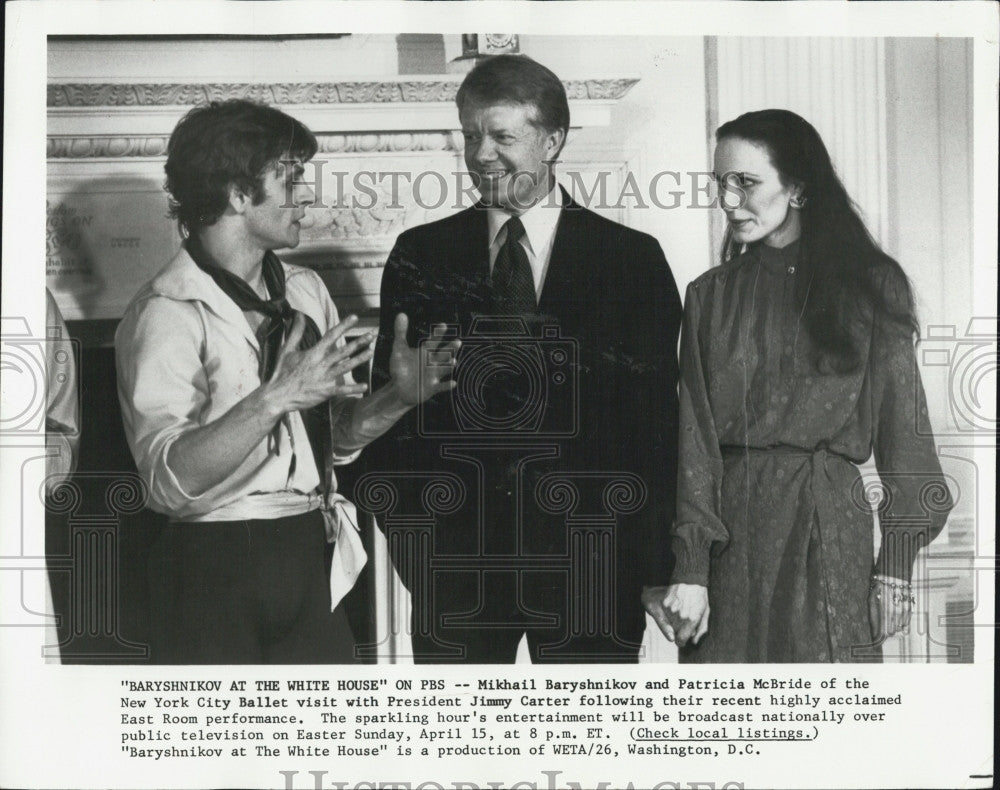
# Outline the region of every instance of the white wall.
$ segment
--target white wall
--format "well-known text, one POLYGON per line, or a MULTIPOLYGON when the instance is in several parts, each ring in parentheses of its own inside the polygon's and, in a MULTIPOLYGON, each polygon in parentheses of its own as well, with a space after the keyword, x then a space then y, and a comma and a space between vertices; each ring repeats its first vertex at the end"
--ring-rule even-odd
MULTIPOLYGON (((957 325, 958 334, 963 334, 972 315, 973 288, 972 141, 971 39, 897 39, 886 42, 889 218, 887 251, 899 260, 913 281, 923 327, 934 325, 957 325)), ((927 384, 933 401, 943 407, 949 395, 945 384, 933 374, 927 384)), ((936 425, 956 427, 951 413, 940 407, 933 415, 936 425)))
POLYGON ((974 314, 972 119, 972 42, 968 39, 949 38, 889 39, 886 46, 888 184, 888 218, 887 251, 897 259, 913 281, 923 339, 918 349, 933 428, 939 444, 948 446, 946 468, 954 477, 961 494, 948 527, 955 537, 971 528, 975 512, 974 490, 992 482, 978 478, 967 449, 977 428, 989 430, 989 422, 976 420, 975 400, 989 397, 989 387, 996 387, 995 371, 971 389, 973 378, 962 375, 963 369, 978 353, 963 342, 974 314))

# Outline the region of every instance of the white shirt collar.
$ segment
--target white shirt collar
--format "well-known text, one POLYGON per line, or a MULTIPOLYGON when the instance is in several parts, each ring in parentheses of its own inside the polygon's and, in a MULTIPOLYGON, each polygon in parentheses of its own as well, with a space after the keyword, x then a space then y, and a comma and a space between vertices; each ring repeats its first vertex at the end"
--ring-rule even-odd
MULTIPOLYGON (((198 267, 182 243, 175 256, 154 277, 150 282, 152 293, 180 301, 201 301, 214 308, 221 300, 233 302, 215 283, 211 276, 198 267)), ((290 265, 281 261, 284 270, 286 283, 290 277, 296 276, 306 270, 299 267, 290 265)))
MULTIPOLYGON (((549 247, 554 236, 564 202, 564 195, 558 184, 554 184, 552 190, 540 201, 519 216, 525 229, 525 238, 533 255, 538 255, 549 247)), ((489 244, 492 249, 505 224, 513 215, 502 208, 487 208, 489 235, 489 244)))
MULTIPOLYGON (((178 301, 200 301, 222 319, 239 328, 255 348, 260 348, 256 336, 239 307, 215 283, 211 276, 198 267, 182 244, 174 258, 159 271, 144 290, 146 296, 162 296, 178 301)), ((302 273, 304 269, 281 262, 285 273, 286 289, 290 279, 302 273)))

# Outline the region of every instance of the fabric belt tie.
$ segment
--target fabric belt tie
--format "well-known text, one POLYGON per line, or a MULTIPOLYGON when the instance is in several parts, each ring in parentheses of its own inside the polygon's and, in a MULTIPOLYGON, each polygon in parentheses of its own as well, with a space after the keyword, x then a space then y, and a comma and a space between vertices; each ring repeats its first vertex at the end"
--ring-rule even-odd
POLYGON ((839 655, 839 646, 836 633, 829 620, 829 612, 834 603, 843 599, 846 592, 838 587, 841 575, 838 570, 843 567, 843 559, 839 541, 835 532, 829 536, 824 534, 824 524, 836 524, 839 516, 831 511, 838 497, 843 495, 830 479, 828 461, 832 458, 854 466, 853 462, 845 456, 822 447, 811 450, 784 445, 771 447, 721 446, 723 456, 770 456, 779 455, 810 458, 810 475, 809 486, 816 515, 817 531, 821 555, 822 581, 828 619, 828 632, 833 656, 839 655))
POLYGON ((367 554, 364 548, 359 529, 356 506, 340 494, 333 494, 328 500, 328 505, 322 508, 328 542, 334 543, 334 547, 330 577, 331 611, 333 611, 339 603, 354 586, 360 573, 367 561, 367 554))

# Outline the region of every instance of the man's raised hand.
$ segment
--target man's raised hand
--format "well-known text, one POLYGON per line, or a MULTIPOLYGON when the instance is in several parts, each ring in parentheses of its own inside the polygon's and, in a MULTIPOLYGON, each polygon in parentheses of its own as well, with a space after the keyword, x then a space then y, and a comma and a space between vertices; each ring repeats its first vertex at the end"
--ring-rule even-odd
POLYGON ((315 345, 304 351, 298 350, 305 328, 305 317, 300 313, 295 316, 291 327, 279 352, 272 377, 266 384, 273 396, 273 401, 281 413, 309 409, 332 398, 363 394, 368 387, 362 384, 346 383, 342 380, 347 373, 371 360, 375 333, 369 332, 341 346, 337 343, 357 321, 356 316, 350 316, 326 332, 315 345))
POLYGON ((413 406, 425 401, 439 393, 454 389, 458 384, 452 379, 461 342, 457 339, 449 341, 445 339, 446 325, 435 325, 429 340, 418 345, 416 349, 410 348, 407 342, 408 319, 405 313, 398 313, 394 323, 394 339, 389 362, 390 382, 406 405, 413 406))

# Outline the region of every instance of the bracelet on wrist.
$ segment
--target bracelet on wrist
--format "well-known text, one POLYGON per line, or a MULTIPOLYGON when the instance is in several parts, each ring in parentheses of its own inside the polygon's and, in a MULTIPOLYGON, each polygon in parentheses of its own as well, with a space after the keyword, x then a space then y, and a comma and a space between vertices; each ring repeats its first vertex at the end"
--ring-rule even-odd
POLYGON ((887 588, 891 591, 893 604, 898 605, 904 603, 909 603, 912 607, 915 603, 915 598, 912 592, 912 587, 910 582, 905 581, 880 574, 873 574, 871 580, 870 591, 874 592, 876 600, 881 600, 882 589, 887 588))

